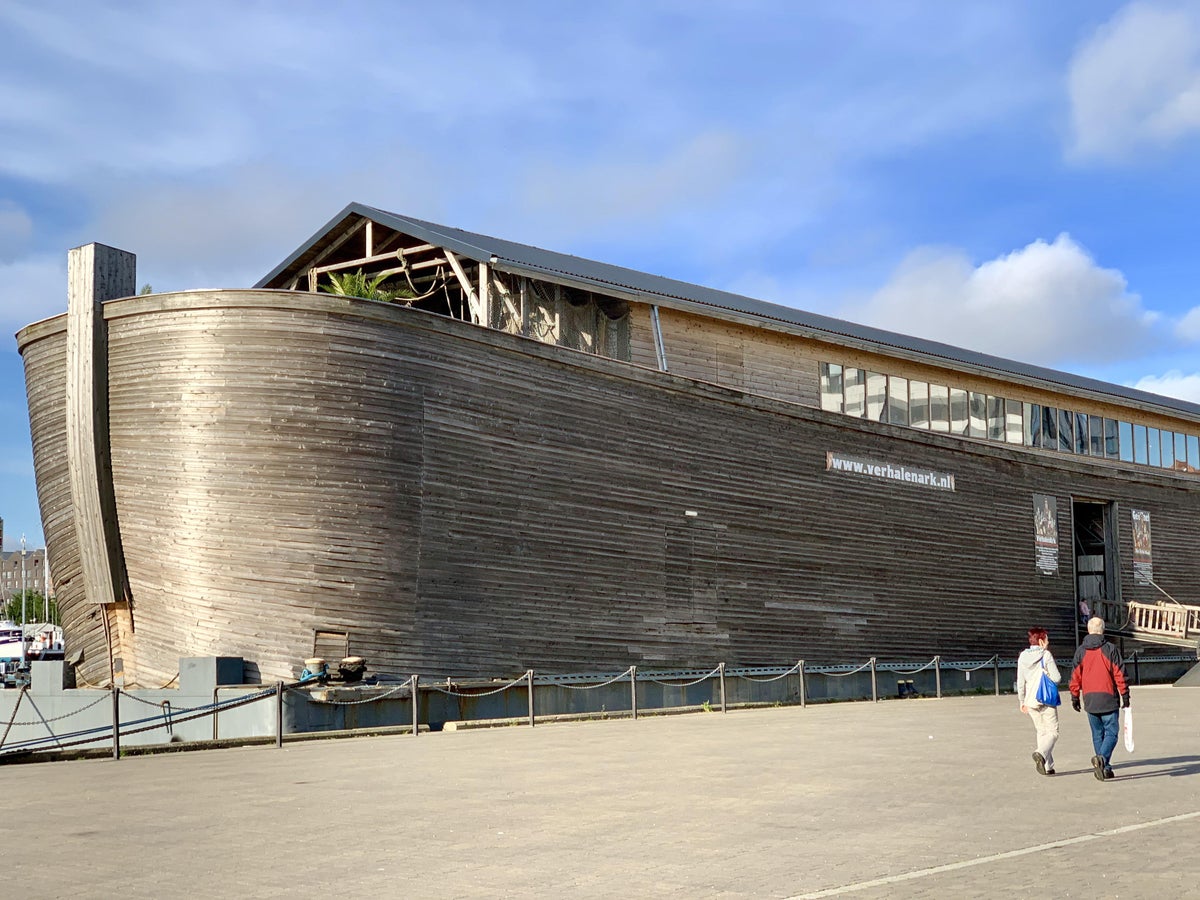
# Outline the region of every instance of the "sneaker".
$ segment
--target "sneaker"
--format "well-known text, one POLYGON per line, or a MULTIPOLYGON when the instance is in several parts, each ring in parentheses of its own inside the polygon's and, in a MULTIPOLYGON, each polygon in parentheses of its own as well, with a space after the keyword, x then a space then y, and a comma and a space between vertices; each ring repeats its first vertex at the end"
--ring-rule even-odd
POLYGON ((1045 774, 1048 776, 1052 776, 1056 775, 1056 771, 1052 768, 1048 769, 1045 774))
POLYGON ((1105 764, 1104 760, 1101 756, 1097 755, 1092 757, 1092 762, 1094 777, 1100 781, 1105 781, 1105 764))
POLYGON ((1032 756, 1037 772, 1041 775, 1047 775, 1047 770, 1044 757, 1040 752, 1034 752, 1032 756))
POLYGON ((1104 773, 1104 777, 1106 780, 1115 778, 1115 772, 1110 768, 1105 768, 1104 773))

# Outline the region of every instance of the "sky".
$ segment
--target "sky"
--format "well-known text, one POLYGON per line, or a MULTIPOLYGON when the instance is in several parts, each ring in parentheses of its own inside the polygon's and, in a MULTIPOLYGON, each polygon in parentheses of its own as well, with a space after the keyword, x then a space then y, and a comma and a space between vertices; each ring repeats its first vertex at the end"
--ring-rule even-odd
POLYGON ((1200 270, 1195 211, 1200 208, 1200 2, 870 0, 507 2, 124 2, 0 1, 0 515, 5 521, 4 550, 43 545, 17 329, 65 310, 66 252, 94 240, 138 254, 138 282, 160 290, 250 287, 351 201, 1200 403, 1200 270))

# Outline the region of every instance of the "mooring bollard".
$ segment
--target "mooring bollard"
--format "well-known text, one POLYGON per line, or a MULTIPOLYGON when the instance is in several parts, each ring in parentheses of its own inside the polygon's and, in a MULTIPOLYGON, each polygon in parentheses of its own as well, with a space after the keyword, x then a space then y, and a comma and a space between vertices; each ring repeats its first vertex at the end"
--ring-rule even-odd
POLYGON ((940 663, 940 655, 934 657, 935 676, 936 696, 939 700, 942 698, 941 670, 940 663))
POLYGON ((806 707, 806 686, 805 661, 801 658, 798 662, 798 667, 800 686, 800 704, 802 708, 806 707))
POLYGON ((276 745, 277 749, 281 749, 283 745, 283 722, 284 704, 283 681, 277 681, 276 690, 276 745))
POLYGON ((112 755, 113 760, 120 760, 120 731, 119 706, 120 688, 114 683, 112 691, 112 742, 113 746, 112 755))
POLYGON ((632 717, 635 721, 638 717, 638 712, 636 688, 636 673, 637 667, 635 665, 630 667, 631 695, 631 705, 632 717))
POLYGON ((1000 696, 1000 680, 998 654, 993 656, 995 696, 1000 696))
POLYGON ((722 714, 727 712, 726 688, 725 673, 726 662, 721 662, 718 667, 719 673, 720 701, 722 714))
POLYGON ((527 673, 528 707, 528 715, 530 727, 535 727, 534 690, 534 672, 531 668, 527 673))
POLYGON ((415 738, 418 734, 419 700, 418 686, 419 676, 413 673, 411 680, 412 725, 412 733, 415 738))
POLYGON ((877 703, 878 701, 877 674, 875 657, 871 657, 869 661, 870 667, 871 679, 872 701, 877 703))

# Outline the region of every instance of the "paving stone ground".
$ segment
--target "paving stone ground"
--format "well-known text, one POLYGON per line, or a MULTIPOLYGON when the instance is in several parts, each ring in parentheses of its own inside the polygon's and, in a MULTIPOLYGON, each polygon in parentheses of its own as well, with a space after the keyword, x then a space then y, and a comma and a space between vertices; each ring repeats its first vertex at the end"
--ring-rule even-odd
POLYGON ((4 852, 4 896, 36 898, 353 897, 793 898, 811 896, 866 898, 1200 898, 1200 688, 1135 688, 1136 752, 1116 751, 1116 781, 1097 783, 1090 770, 1091 744, 1085 717, 1064 707, 1056 777, 1038 777, 1031 760, 1035 732, 1013 697, 980 696, 789 707, 655 717, 301 743, 128 758, 1 766, 2 809, 14 837, 4 852))

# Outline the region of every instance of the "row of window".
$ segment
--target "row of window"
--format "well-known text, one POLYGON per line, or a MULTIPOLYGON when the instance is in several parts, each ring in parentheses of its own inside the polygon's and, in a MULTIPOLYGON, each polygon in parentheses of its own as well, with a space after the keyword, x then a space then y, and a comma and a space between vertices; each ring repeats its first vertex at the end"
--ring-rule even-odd
POLYGON ((1200 474, 1200 440, 1197 436, 987 394, 822 362, 820 366, 821 409, 890 424, 996 441, 1079 455, 1104 458, 1200 474))

